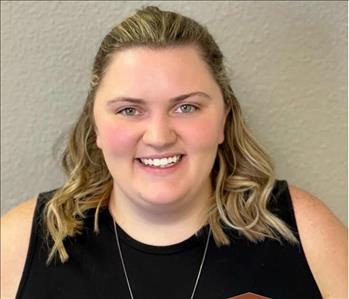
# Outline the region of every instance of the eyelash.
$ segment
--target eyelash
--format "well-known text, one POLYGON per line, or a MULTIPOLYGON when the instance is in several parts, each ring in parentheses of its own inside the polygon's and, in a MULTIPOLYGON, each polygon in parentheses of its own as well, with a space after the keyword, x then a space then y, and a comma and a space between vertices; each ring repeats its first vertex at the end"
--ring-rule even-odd
MULTIPOLYGON (((134 107, 126 107, 121 110, 117 111, 116 114, 122 114, 124 116, 129 117, 134 116, 138 116, 136 115, 129 115, 122 113, 124 112, 128 109, 131 109, 136 110, 136 108, 134 107)), ((198 110, 199 108, 197 106, 190 104, 181 104, 178 108, 185 106, 190 106, 188 107, 194 108, 194 111, 190 112, 184 112, 182 113, 186 114, 192 113, 198 110)))

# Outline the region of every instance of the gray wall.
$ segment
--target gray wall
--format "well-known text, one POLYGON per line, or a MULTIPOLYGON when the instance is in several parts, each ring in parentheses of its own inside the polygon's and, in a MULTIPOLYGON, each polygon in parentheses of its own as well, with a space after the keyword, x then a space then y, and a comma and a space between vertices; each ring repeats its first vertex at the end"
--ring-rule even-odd
POLYGON ((1 2, 1 81, 2 119, 2 182, 1 195, 3 212, 37 193, 59 186, 64 180, 53 150, 55 144, 62 145, 65 139, 64 135, 78 115, 87 94, 89 73, 95 53, 103 36, 115 25, 142 5, 151 4, 158 5, 162 8, 176 10, 197 20, 208 27, 220 45, 232 70, 232 84, 252 131, 274 158, 278 176, 317 195, 334 211, 343 222, 347 223, 347 3, 314 1, 270 2, 200 2, 152 1, 132 2, 73 2, 1 2))

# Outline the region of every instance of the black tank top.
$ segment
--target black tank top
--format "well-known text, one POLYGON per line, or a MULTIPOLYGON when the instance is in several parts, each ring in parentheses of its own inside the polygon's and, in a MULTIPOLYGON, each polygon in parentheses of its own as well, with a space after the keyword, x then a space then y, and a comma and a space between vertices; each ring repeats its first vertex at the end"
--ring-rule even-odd
MULTIPOLYGON (((93 233, 93 210, 86 219, 83 233, 73 238, 67 238, 64 242, 70 258, 64 265, 58 262, 46 267, 47 247, 41 233, 40 224, 42 209, 45 203, 52 195, 53 191, 39 194, 34 216, 28 254, 17 294, 16 299, 38 299, 42 298, 59 299, 117 299, 130 299, 129 293, 116 243, 113 227, 113 220, 107 208, 102 210, 100 216, 100 234, 93 233)), ((194 298, 199 299, 223 299, 249 292, 275 299, 298 298, 311 299, 322 298, 307 262, 301 245, 291 245, 285 241, 282 245, 275 240, 267 239, 262 242, 252 243, 232 229, 228 231, 231 242, 229 246, 217 247, 211 235, 206 258, 194 298)), ((179 243, 167 246, 153 246, 142 243, 132 238, 118 226, 119 237, 128 275, 135 299, 190 299, 202 257, 208 232, 207 224, 198 233, 179 243)), ((299 241, 299 237, 287 182, 278 180, 274 186, 272 199, 269 208, 292 228, 299 241)))

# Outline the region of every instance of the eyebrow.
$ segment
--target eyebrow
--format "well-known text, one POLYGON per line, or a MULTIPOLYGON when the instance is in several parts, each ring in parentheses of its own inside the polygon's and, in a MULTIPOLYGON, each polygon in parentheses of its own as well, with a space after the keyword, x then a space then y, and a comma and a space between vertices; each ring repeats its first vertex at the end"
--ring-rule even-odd
MULTIPOLYGON (((206 93, 200 91, 198 92, 194 92, 187 94, 180 95, 170 99, 171 104, 172 103, 176 103, 184 100, 190 97, 195 96, 201 96, 209 100, 211 100, 211 97, 206 93)), ((146 103, 144 99, 119 96, 107 102, 107 104, 108 106, 113 104, 117 102, 130 102, 140 104, 146 103)))

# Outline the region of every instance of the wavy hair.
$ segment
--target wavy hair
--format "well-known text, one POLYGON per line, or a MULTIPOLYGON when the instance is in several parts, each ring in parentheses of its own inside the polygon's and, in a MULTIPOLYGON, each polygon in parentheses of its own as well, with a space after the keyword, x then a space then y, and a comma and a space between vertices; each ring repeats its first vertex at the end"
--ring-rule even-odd
POLYGON ((133 47, 148 47, 154 49, 191 45, 197 47, 203 60, 208 66, 213 77, 220 88, 229 111, 225 126, 225 138, 223 143, 219 145, 215 162, 211 174, 211 180, 214 191, 212 198, 213 203, 207 212, 207 222, 211 227, 214 239, 218 246, 229 244, 229 239, 223 227, 234 229, 251 241, 256 242, 269 238, 282 242, 282 237, 291 243, 299 243, 288 225, 267 209, 276 179, 271 159, 253 137, 245 124, 238 101, 234 95, 224 61, 224 57, 214 39, 205 27, 193 20, 178 13, 162 10, 154 6, 147 6, 139 10, 112 29, 103 39, 94 61, 88 95, 82 111, 70 134, 68 142, 63 154, 62 165, 67 176, 65 184, 55 192, 44 208, 44 225, 50 249, 47 264, 58 255, 62 264, 70 258, 63 242, 66 237, 72 237, 82 232, 86 211, 94 208, 94 231, 98 233, 98 217, 100 208, 107 206, 113 185, 112 178, 103 157, 101 150, 97 148, 93 114, 93 107, 95 95, 112 57, 119 51, 133 47))

